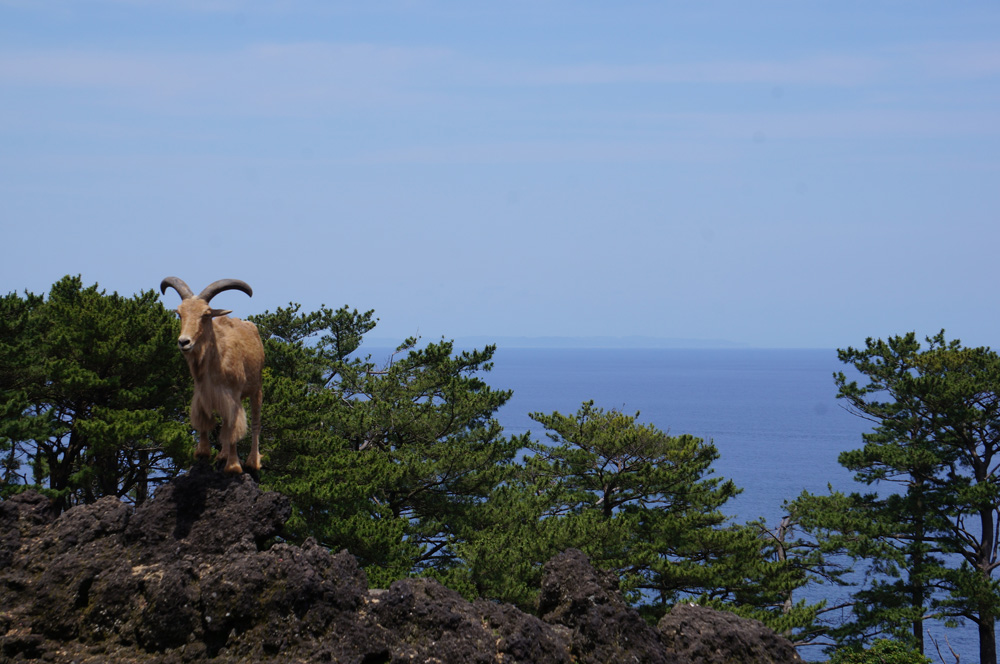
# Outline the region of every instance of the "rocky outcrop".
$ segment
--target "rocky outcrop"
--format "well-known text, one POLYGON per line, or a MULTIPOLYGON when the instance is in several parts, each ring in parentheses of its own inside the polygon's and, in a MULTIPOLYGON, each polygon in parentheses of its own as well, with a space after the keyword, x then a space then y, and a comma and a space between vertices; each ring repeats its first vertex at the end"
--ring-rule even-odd
POLYGON ((594 569, 581 552, 569 550, 546 564, 537 618, 508 605, 482 600, 470 602, 433 580, 400 580, 386 590, 369 590, 364 573, 347 551, 333 554, 310 540, 300 547, 274 542, 291 510, 286 497, 260 490, 248 476, 229 477, 200 466, 158 489, 155 499, 134 510, 111 497, 56 515, 45 498, 30 491, 0 503, 0 661, 90 662, 337 662, 363 664, 414 662, 595 663, 602 662, 762 662, 799 661, 790 644, 757 623, 707 609, 676 608, 654 629, 620 598, 614 579, 594 569))
POLYGON ((617 590, 617 580, 613 575, 595 570, 581 551, 569 550, 546 563, 539 600, 539 613, 545 622, 568 629, 568 639, 574 660, 585 664, 611 662, 641 662, 651 664, 665 664, 682 661, 672 656, 664 646, 657 631, 648 625, 636 611, 627 606, 617 590))
POLYGON ((661 638, 681 661, 705 664, 743 664, 750 661, 759 664, 779 664, 802 661, 790 642, 772 631, 759 621, 742 618, 734 614, 692 604, 681 603, 674 606, 657 624, 661 638))

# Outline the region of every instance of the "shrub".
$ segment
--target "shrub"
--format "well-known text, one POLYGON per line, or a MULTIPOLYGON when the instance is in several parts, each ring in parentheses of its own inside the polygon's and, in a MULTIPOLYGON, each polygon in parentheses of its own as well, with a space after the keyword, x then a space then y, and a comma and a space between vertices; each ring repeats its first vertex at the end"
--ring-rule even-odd
POLYGON ((859 647, 843 648, 835 651, 829 660, 829 664, 931 664, 931 659, 911 649, 902 642, 885 639, 874 640, 870 648, 864 649, 859 647))

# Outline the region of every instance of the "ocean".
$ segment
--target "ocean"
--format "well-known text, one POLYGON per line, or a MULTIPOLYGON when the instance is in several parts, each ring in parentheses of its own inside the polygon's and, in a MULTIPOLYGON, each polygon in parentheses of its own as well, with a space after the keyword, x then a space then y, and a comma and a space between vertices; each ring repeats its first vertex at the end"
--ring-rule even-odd
MULTIPOLYGON (((690 434, 713 442, 721 455, 714 465, 715 475, 733 480, 744 492, 723 509, 737 524, 762 517, 773 526, 783 517, 782 503, 806 491, 825 494, 828 485, 846 492, 866 489, 852 481, 852 474, 836 463, 840 452, 862 446, 862 434, 870 430, 871 423, 847 412, 837 398, 833 374, 839 370, 852 375, 831 350, 697 349, 536 349, 499 347, 494 357, 494 369, 483 377, 493 388, 514 390, 512 398, 497 414, 508 435, 530 431, 535 440, 544 440, 544 429, 528 417, 531 412, 574 414, 583 402, 593 400, 595 405, 628 413, 673 435, 690 434)), ((969 623, 953 630, 931 625, 930 636, 938 641, 946 663, 956 662, 947 649, 949 644, 965 663, 978 660, 978 639, 975 626, 969 623)), ((818 648, 808 648, 801 651, 805 659, 824 659, 818 648)), ((802 595, 813 602, 824 596, 824 588, 802 595)), ((940 661, 929 638, 926 653, 935 661, 940 661)))

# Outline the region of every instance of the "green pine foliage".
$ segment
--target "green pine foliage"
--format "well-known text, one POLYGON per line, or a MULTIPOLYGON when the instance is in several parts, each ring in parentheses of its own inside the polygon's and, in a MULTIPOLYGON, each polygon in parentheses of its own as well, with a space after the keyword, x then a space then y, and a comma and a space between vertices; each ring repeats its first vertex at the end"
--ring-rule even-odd
POLYGON ((444 576, 461 564, 454 546, 468 537, 488 495, 509 475, 520 443, 505 437, 493 414, 509 399, 510 393, 491 389, 478 375, 490 369, 494 347, 456 353, 450 342, 432 343, 418 349, 416 339, 407 339, 383 365, 356 355, 362 336, 376 325, 371 312, 323 309, 312 314, 300 314, 297 305, 253 318, 261 328, 268 359, 265 387, 266 486, 292 496, 295 513, 288 529, 290 539, 312 538, 333 549, 346 548, 359 558, 373 585, 380 586, 407 575, 424 573, 444 576))
POLYGON ((80 277, 66 277, 54 284, 47 298, 12 293, 3 298, 0 334, 0 452, 5 454, 3 491, 8 492, 32 485, 52 495, 61 507, 94 500, 109 495, 140 502, 146 499, 155 483, 174 474, 190 453, 184 410, 190 391, 188 374, 174 347, 178 327, 171 312, 164 308, 153 291, 145 291, 130 298, 83 286, 80 277))
POLYGON ((591 402, 584 404, 574 416, 532 414, 532 418, 544 426, 551 444, 533 444, 533 455, 526 462, 544 483, 551 499, 546 515, 561 517, 580 536, 579 547, 599 566, 621 572, 624 591, 637 599, 644 590, 655 595, 657 604, 662 606, 711 586, 712 566, 732 538, 719 508, 739 491, 731 481, 710 477, 710 465, 719 456, 714 446, 692 436, 668 436, 651 425, 637 423, 637 417, 598 408, 591 402))
POLYGON ((911 643, 919 653, 924 651, 924 619, 970 620, 979 627, 981 661, 996 664, 995 623, 1000 613, 1000 584, 992 575, 999 563, 995 536, 1000 528, 1000 478, 996 459, 1000 458, 1000 357, 988 348, 964 348, 958 340, 947 341, 943 332, 928 339, 925 349, 913 333, 884 340, 867 339, 865 348, 839 350, 840 360, 856 369, 865 381, 848 380, 844 373, 835 374, 839 395, 853 412, 875 424, 861 448, 840 454, 840 464, 855 472, 856 481, 881 488, 881 492, 799 497, 796 508, 821 545, 839 551, 864 564, 872 580, 853 594, 854 619, 831 633, 842 642, 864 641, 879 633, 911 643))
POLYGON ((932 660, 916 651, 906 644, 899 641, 884 639, 875 639, 869 649, 865 649, 858 645, 845 647, 835 651, 829 660, 829 664, 931 664, 932 660))
POLYGON ((32 397, 38 385, 44 382, 44 375, 35 353, 37 318, 34 313, 44 302, 44 297, 27 293, 22 297, 14 292, 0 298, 0 454, 2 458, 2 476, 0 480, 0 496, 9 494, 24 485, 29 480, 24 468, 32 461, 23 448, 32 440, 44 438, 48 429, 45 419, 32 413, 32 397))
POLYGON ((758 618, 796 639, 809 634, 818 608, 785 601, 808 579, 799 566, 776 558, 773 545, 755 525, 739 526, 728 522, 719 509, 739 491, 731 481, 712 476, 711 465, 719 455, 714 446, 690 435, 672 436, 617 410, 605 411, 588 401, 572 416, 536 413, 531 416, 547 430, 548 442, 526 441, 529 453, 515 475, 489 497, 475 538, 462 544, 458 551, 467 565, 461 569, 462 579, 475 594, 511 602, 528 611, 534 607, 543 563, 569 546, 584 551, 596 566, 617 572, 623 592, 649 621, 656 621, 674 602, 695 600, 758 618))
MULTIPOLYGON (((970 620, 980 627, 982 662, 995 662, 993 627, 1000 610, 996 533, 1000 531, 1000 390, 1000 358, 988 348, 967 348, 938 334, 924 348, 911 334, 840 351, 840 359, 864 377, 861 382, 836 374, 839 396, 854 413, 874 423, 862 446, 839 457, 868 491, 800 496, 786 504, 787 515, 779 525, 731 523, 721 510, 740 490, 711 469, 719 454, 713 444, 689 435, 671 436, 631 415, 586 403, 573 415, 533 413, 547 439, 506 436, 494 416, 512 395, 485 383, 495 347, 460 352, 446 340, 422 345, 408 338, 387 359, 362 354, 363 337, 377 325, 372 312, 322 307, 308 314, 292 304, 251 318, 260 328, 266 354, 262 441, 264 486, 290 496, 294 508, 285 537, 353 552, 376 588, 411 575, 433 576, 468 596, 511 602, 528 611, 534 610, 544 562, 569 547, 583 550, 596 566, 616 572, 624 595, 652 622, 678 601, 694 601, 759 619, 796 641, 843 643, 831 662, 920 662, 924 619, 970 620), (851 594, 849 623, 830 625, 823 616, 846 607, 804 603, 796 594, 808 583, 842 587, 852 571, 868 573, 851 594)), ((162 482, 190 464, 192 437, 186 418, 192 383, 176 347, 177 320, 150 290, 127 298, 66 276, 45 296, 12 293, 0 298, 0 498, 30 486, 46 491, 61 508, 111 495, 141 503, 162 482)))

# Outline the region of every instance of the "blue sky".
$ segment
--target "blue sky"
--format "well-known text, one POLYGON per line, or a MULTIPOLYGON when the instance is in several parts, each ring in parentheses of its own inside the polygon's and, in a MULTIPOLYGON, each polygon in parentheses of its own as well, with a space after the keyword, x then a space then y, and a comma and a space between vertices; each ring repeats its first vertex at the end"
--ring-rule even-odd
POLYGON ((155 288, 163 276, 179 275, 197 289, 219 277, 245 278, 256 290, 252 301, 237 293, 219 297, 240 316, 294 303, 375 309, 380 337, 632 336, 726 340, 764 347, 841 347, 907 331, 931 334, 942 328, 970 345, 1000 346, 1000 298, 996 291, 1000 165, 1000 6, 993 2, 531 2, 140 0, 0 0, 0 290, 44 292, 65 273, 125 294, 155 288))

